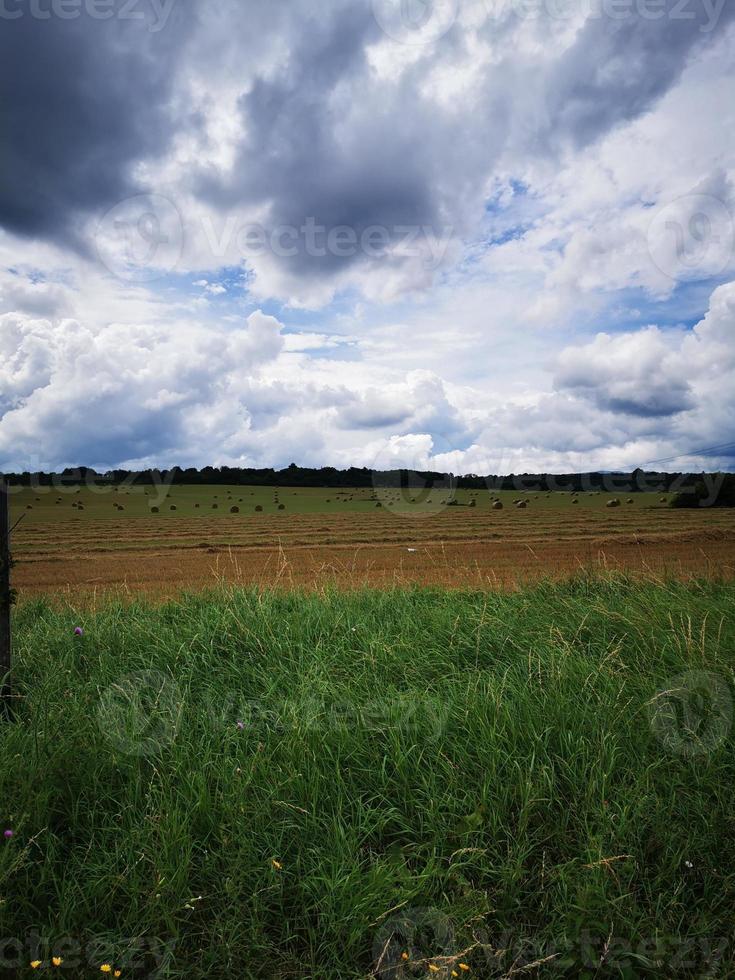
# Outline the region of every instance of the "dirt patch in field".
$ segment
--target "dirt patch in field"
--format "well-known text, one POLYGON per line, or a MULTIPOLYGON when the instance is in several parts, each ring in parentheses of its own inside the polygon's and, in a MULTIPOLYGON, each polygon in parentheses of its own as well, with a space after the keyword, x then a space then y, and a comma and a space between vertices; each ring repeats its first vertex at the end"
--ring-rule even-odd
POLYGON ((91 593, 110 590, 166 596, 185 588, 196 589, 212 586, 218 581, 266 586, 321 588, 332 584, 345 588, 417 584, 451 587, 509 588, 546 577, 563 577, 582 568, 620 569, 677 576, 706 575, 735 576, 735 516, 730 512, 679 512, 664 510, 649 515, 631 514, 629 519, 612 519, 604 515, 588 515, 584 520, 567 513, 527 513, 500 520, 444 513, 433 520, 412 522, 360 515, 323 516, 202 522, 170 521, 163 531, 157 523, 137 520, 102 527, 92 521, 83 528, 37 527, 17 536, 14 581, 23 596, 41 592, 91 593))

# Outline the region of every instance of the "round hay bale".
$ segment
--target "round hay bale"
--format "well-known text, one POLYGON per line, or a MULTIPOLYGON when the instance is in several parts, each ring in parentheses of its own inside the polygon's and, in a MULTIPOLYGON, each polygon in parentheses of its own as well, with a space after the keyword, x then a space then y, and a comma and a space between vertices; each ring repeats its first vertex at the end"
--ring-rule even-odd
POLYGON ((159 508, 156 506, 154 506, 150 508, 151 512, 152 513, 156 514, 159 513, 159 508))
POLYGON ((214 503, 212 506, 212 509, 218 509, 218 504, 214 503))
POLYGON ((497 510, 503 510, 504 506, 501 502, 496 500, 493 505, 492 509, 497 510))
POLYGON ((200 508, 200 504, 199 503, 195 503, 195 509, 199 509, 200 508))
POLYGON ((171 505, 170 508, 171 511, 177 511, 177 507, 175 505, 171 505))
POLYGON ((257 512, 262 512, 263 510, 263 509, 262 505, 256 505, 255 510, 257 512))
POLYGON ((235 506, 231 507, 230 512, 232 514, 237 514, 240 512, 238 506, 235 506))
POLYGON ((620 499, 615 498, 608 501, 606 505, 607 508, 616 508, 621 506, 620 499))
POLYGON ((633 498, 628 498, 626 502, 629 505, 634 503, 634 502, 633 498))
POLYGON ((284 511, 286 508, 285 504, 279 504, 278 509, 280 511, 284 511))
POLYGON ((526 509, 527 507, 527 502, 520 500, 516 505, 517 509, 526 509))
POLYGON ((668 501, 666 497, 661 497, 660 499, 660 503, 667 503, 668 501))
POLYGON ((382 506, 383 506, 381 502, 379 502, 375 504, 376 509, 377 508, 382 508, 382 506))
POLYGON ((578 505, 579 501, 579 500, 575 498, 571 500, 573 505, 578 505))

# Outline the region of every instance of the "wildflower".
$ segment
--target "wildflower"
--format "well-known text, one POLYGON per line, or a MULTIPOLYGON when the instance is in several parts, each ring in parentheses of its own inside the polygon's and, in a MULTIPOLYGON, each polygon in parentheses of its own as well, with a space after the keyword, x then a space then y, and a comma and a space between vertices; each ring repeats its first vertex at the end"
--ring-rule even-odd
POLYGON ((80 627, 76 627, 74 630, 74 635, 80 637, 84 635, 84 630, 80 627))
POLYGON ((14 836, 14 831, 11 829, 6 829, 3 836, 7 840, 11 840, 14 836))
POLYGON ((238 721, 237 723, 237 727, 240 731, 245 729, 245 725, 243 721, 238 721))
POLYGON ((282 864, 277 861, 278 860, 272 859, 272 866, 277 870, 282 870, 282 864))
POLYGON ((100 966, 100 971, 106 974, 111 973, 112 971, 112 967, 111 965, 106 963, 100 966))
POLYGON ((685 866, 689 869, 692 869, 693 867, 693 863, 687 860, 687 861, 684 862, 685 866))
POLYGON ((459 975, 456 970, 452 970, 451 972, 451 976, 454 977, 459 977, 459 975))
POLYGON ((119 969, 114 971, 114 977, 119 978, 121 975, 121 969, 120 971, 119 969))
POLYGON ((30 963, 30 967, 35 970, 39 968, 42 964, 42 960, 35 960, 30 963))
POLYGON ((434 964, 429 964, 428 968, 430 972, 436 973, 440 972, 440 967, 434 964))
POLYGON ((401 955, 402 960, 407 961, 408 961, 410 957, 408 953, 404 951, 401 955))
POLYGON ((469 971, 470 967, 465 963, 461 962, 460 961, 459 966, 462 971, 469 971))
POLYGON ((56 957, 52 957, 52 962, 55 967, 59 967, 61 966, 63 962, 63 958, 59 956, 54 956, 56 957))

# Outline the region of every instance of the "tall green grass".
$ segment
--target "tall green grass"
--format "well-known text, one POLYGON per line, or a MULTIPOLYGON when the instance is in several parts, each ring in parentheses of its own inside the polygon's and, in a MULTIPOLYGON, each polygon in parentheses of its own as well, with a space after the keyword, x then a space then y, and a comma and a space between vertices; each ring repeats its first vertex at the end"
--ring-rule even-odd
POLYGON ((15 617, 15 719, 0 724, 0 819, 15 835, 0 844, 0 927, 8 975, 31 975, 32 944, 45 965, 62 939, 67 943, 57 975, 92 976, 107 962, 129 976, 319 978, 461 976, 675 976, 730 975, 735 894, 734 742, 728 713, 735 660, 735 584, 708 582, 681 584, 583 578, 512 594, 421 590, 320 595, 229 590, 186 597, 166 605, 106 604, 90 614, 35 601, 20 606, 15 617))

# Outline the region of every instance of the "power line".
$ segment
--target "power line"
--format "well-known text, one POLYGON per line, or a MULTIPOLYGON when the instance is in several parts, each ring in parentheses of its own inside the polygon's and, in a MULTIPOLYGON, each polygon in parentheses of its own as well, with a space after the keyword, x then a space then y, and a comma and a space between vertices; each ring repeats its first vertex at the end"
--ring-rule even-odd
POLYGON ((638 464, 636 468, 643 468, 655 464, 669 462, 689 456, 709 455, 726 450, 735 450, 735 442, 718 446, 693 450, 688 452, 669 457, 651 460, 638 464))

